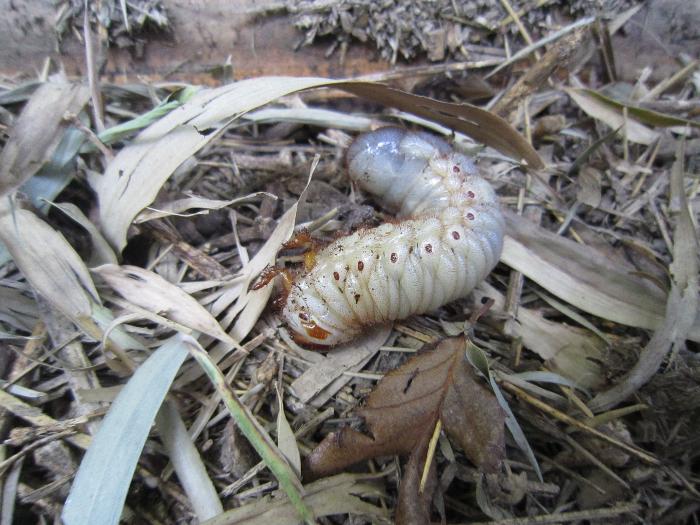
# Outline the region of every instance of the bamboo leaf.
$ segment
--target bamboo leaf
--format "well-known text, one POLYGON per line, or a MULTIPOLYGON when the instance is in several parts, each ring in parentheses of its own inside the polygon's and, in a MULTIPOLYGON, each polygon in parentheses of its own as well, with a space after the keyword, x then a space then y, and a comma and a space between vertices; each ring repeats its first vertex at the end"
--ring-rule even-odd
POLYGON ((89 99, 89 92, 86 86, 64 83, 44 83, 33 94, 15 123, 10 133, 10 138, 0 154, 0 197, 14 191, 41 169, 49 161, 62 138, 64 129, 67 125, 64 120, 66 113, 77 114, 89 99))
POLYGON ((177 372, 188 353, 183 343, 185 336, 178 334, 167 341, 140 366, 119 394, 104 419, 81 463, 62 512, 62 519, 66 525, 118 524, 128 489, 140 455, 157 412, 177 372))
POLYGON ((99 337, 99 333, 91 319, 93 304, 99 303, 98 295, 88 271, 80 257, 61 234, 56 231, 30 211, 18 208, 13 209, 9 199, 0 199, 0 239, 6 246, 19 269, 35 290, 45 298, 51 305, 77 324, 93 337, 99 337))
POLYGON ((236 344, 221 327, 216 319, 190 295, 175 285, 167 281, 156 273, 134 266, 122 266, 107 264, 92 270, 99 275, 114 289, 127 300, 153 313, 162 314, 171 320, 235 346, 236 344))

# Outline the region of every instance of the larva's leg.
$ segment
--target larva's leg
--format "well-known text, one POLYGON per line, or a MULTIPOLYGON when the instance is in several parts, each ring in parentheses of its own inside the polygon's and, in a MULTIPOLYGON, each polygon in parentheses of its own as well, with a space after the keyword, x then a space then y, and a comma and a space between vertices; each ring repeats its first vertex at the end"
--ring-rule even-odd
POLYGON ((318 241, 312 238, 309 232, 305 230, 302 230, 291 239, 282 245, 282 248, 287 249, 303 248, 307 250, 304 254, 304 267, 306 271, 310 271, 315 266, 316 258, 316 254, 320 247, 318 241))
POLYGON ((272 303, 273 309, 278 310, 282 309, 286 301, 292 286, 293 278, 291 272, 287 269, 268 265, 261 273, 256 282, 251 287, 252 290, 258 290, 264 287, 272 281, 276 276, 282 275, 283 289, 275 298, 272 303))
POLYGON ((306 230, 302 230, 297 233, 288 241, 283 244, 281 248, 288 249, 302 248, 309 249, 315 249, 317 242, 311 237, 310 233, 306 230))
POLYGON ((282 275, 284 287, 287 292, 291 289, 291 284, 293 280, 291 273, 288 269, 268 265, 263 269, 256 282, 251 287, 252 290, 258 290, 269 284, 273 279, 279 275, 282 275))

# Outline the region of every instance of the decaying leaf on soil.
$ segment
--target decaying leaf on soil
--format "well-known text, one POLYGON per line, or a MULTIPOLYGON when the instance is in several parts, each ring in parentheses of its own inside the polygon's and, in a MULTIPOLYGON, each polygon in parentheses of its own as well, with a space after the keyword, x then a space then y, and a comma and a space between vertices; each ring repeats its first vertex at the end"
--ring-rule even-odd
MULTIPOLYGON (((421 353, 384 377, 370 395, 364 406, 354 412, 364 420, 367 430, 363 432, 347 427, 328 435, 308 456, 305 464, 306 474, 310 479, 337 473, 349 466, 367 459, 395 454, 412 456, 408 484, 417 492, 418 485, 415 481, 416 468, 422 472, 425 450, 439 420, 450 438, 482 472, 491 474, 499 471, 505 456, 504 415, 496 399, 487 387, 481 383, 465 356, 465 341, 459 337, 442 341, 436 348, 421 353)), ((407 502, 417 495, 416 493, 403 499, 407 502)))

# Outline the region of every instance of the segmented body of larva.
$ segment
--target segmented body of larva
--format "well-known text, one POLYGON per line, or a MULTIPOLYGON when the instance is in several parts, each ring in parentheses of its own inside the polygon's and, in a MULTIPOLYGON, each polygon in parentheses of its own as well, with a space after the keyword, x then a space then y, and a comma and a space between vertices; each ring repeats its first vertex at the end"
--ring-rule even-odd
POLYGON ((294 279, 282 311, 283 317, 299 341, 328 347, 353 339, 368 326, 430 311, 468 294, 496 265, 502 249, 504 225, 495 191, 478 173, 472 161, 464 155, 457 153, 443 140, 423 132, 413 132, 391 127, 360 135, 346 152, 349 175, 363 189, 373 194, 387 211, 394 212, 399 220, 371 229, 363 229, 336 241, 316 253, 314 266, 294 279))

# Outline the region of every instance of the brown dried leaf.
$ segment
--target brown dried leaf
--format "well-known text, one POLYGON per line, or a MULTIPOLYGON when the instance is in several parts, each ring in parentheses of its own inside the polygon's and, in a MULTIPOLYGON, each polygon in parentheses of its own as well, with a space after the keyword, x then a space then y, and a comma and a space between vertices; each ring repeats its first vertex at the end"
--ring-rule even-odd
POLYGON ((431 98, 411 94, 379 84, 359 82, 348 82, 337 86, 344 90, 363 97, 416 115, 441 124, 467 135, 486 145, 498 150, 518 160, 523 160, 532 168, 538 169, 544 167, 543 161, 525 138, 511 127, 505 120, 493 113, 469 104, 457 104, 439 101, 431 98))
POLYGON ((413 452, 424 437, 426 430, 431 431, 439 418, 449 436, 462 448, 469 459, 485 472, 496 472, 504 457, 504 415, 491 391, 479 382, 472 367, 465 360, 465 339, 451 338, 441 342, 434 350, 419 355, 385 376, 368 398, 366 406, 356 412, 365 419, 370 436, 347 427, 328 435, 308 456, 306 466, 308 475, 315 478, 338 472, 350 465, 373 457, 397 454, 406 455, 413 452))
POLYGON ((425 464, 427 448, 431 435, 431 429, 424 429, 424 437, 414 450, 403 470, 404 474, 400 485, 395 520, 396 525, 421 525, 430 523, 430 507, 437 484, 437 472, 434 459, 431 463, 424 491, 420 492, 420 484, 425 464))

